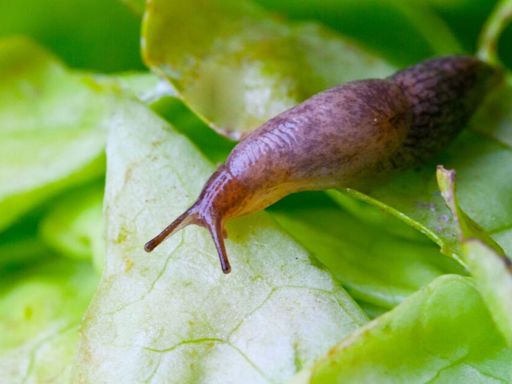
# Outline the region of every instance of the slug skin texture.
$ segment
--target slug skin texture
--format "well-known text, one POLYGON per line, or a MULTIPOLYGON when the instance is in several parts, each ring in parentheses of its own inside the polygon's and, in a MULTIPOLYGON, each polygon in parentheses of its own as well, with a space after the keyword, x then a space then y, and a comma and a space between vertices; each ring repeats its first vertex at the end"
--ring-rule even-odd
POLYGON ((449 144, 464 127, 487 93, 500 79, 500 71, 475 58, 466 56, 452 56, 427 61, 398 72, 387 79, 371 79, 350 82, 316 94, 302 103, 272 118, 251 133, 233 149, 227 160, 212 174, 195 203, 145 246, 146 251, 151 251, 169 235, 189 224, 201 225, 209 230, 215 243, 223 271, 227 274, 231 270, 224 244, 225 233, 224 224, 227 219, 255 212, 265 208, 289 194, 297 191, 347 187, 362 188, 391 172, 411 167, 424 161, 449 144))

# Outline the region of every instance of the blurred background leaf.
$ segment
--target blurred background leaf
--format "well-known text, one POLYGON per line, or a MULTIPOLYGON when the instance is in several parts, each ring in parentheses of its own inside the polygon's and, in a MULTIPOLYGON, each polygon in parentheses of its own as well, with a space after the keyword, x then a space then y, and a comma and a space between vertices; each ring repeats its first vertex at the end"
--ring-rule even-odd
POLYGON ((17 1, 0 1, 0 37, 15 35, 23 35, 31 37, 60 57, 70 66, 100 72, 121 71, 144 68, 140 58, 140 18, 118 0, 21 0, 17 1))
POLYGON ((105 168, 104 157, 107 124, 111 111, 111 98, 108 92, 86 76, 72 74, 53 56, 28 39, 22 38, 7 38, 0 41, 0 207, 2 211, 0 218, 0 229, 5 228, 23 214, 65 189, 102 176, 105 168))
POLYGON ((17 272, 11 272, 8 276, 4 276, 0 285, 0 376, 5 383, 69 383, 71 379, 71 364, 74 358, 79 337, 79 327, 82 316, 95 290, 98 277, 87 263, 57 258, 52 255, 17 272))

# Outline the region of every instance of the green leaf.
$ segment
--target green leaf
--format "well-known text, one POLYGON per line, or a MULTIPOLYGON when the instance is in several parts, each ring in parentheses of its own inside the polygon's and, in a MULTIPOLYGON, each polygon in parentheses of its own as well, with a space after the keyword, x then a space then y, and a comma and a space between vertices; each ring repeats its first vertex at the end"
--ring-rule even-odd
POLYGON ((497 327, 506 339, 509 346, 512 346, 512 278, 510 262, 504 263, 503 256, 496 253, 496 251, 484 242, 473 239, 468 239, 462 243, 463 253, 465 260, 488 307, 495 322, 497 327))
MULTIPOLYGON (((385 308, 391 308, 403 301, 406 297, 442 274, 451 273, 463 273, 463 269, 452 260, 441 255, 437 247, 427 239, 407 239, 390 233, 379 226, 371 225, 353 216, 348 212, 329 205, 314 206, 310 200, 302 204, 298 200, 294 207, 272 213, 278 221, 297 241, 305 246, 344 286, 354 299, 385 308)), ((396 219, 387 223, 387 228, 406 226, 401 222, 396 219)))
POLYGON ((354 38, 381 56, 398 65, 411 65, 429 56, 458 53, 462 51, 460 46, 449 27, 424 1, 380 0, 325 0, 321 1, 313 0, 303 0, 299 2, 292 0, 256 0, 257 3, 264 5, 267 9, 278 12, 287 17, 302 20, 317 20, 347 36, 354 38))
POLYGON ((507 340, 508 344, 512 346, 512 260, 508 259, 501 247, 466 214, 459 206, 455 188, 455 171, 449 171, 439 166, 437 173, 438 184, 444 199, 452 214, 462 247, 462 255, 481 292, 498 327, 507 340))
POLYGON ((186 106, 182 101, 174 97, 167 97, 150 104, 151 108, 173 125, 178 131, 186 136, 194 145, 198 147, 205 156, 212 162, 216 164, 223 163, 235 145, 235 143, 211 129, 191 111, 186 106))
POLYGON ((95 75, 95 79, 101 82, 106 86, 110 87, 114 90, 126 96, 131 95, 143 102, 150 105, 157 103, 161 100, 167 98, 176 97, 177 95, 176 91, 169 82, 166 81, 149 72, 127 72, 127 73, 104 75, 95 75))
POLYGON ((134 102, 127 102, 124 108, 119 110, 108 139, 107 152, 108 164, 106 198, 107 242, 107 260, 101 284, 84 323, 80 352, 75 368, 79 382, 125 382, 160 381, 181 383, 201 380, 205 382, 283 382, 304 366, 309 365, 338 340, 365 322, 363 313, 327 273, 314 266, 307 252, 274 225, 265 213, 232 222, 227 245, 233 268, 231 275, 222 274, 211 238, 203 228, 188 228, 169 239, 152 254, 144 253, 143 244, 193 201, 213 168, 188 141, 146 108, 134 102))
POLYGON ((145 6, 145 0, 121 0, 124 4, 130 8, 135 14, 140 16, 143 14, 145 6))
POLYGON ((0 212, 0 231, 24 213, 63 189, 99 177, 104 171, 105 123, 111 112, 108 94, 89 77, 70 74, 60 62, 33 43, 23 38, 0 40, 0 212))
POLYGON ((499 0, 414 0, 410 2, 415 6, 417 3, 426 4, 436 12, 445 22, 450 28, 464 48, 465 52, 476 52, 478 48, 477 43, 485 22, 487 21, 491 13, 499 0))
POLYGON ((59 200, 42 220, 40 224, 40 235, 51 248, 63 255, 78 259, 92 259, 97 270, 102 271, 104 263, 104 248, 105 248, 103 219, 102 215, 103 205, 103 183, 74 191, 66 195, 59 200))
POLYGON ((395 309, 372 321, 344 340, 317 363, 310 372, 305 372, 295 383, 329 384, 340 383, 491 383, 512 381, 512 349, 507 348, 474 284, 471 279, 455 276, 444 276, 436 280, 431 284, 409 298, 395 309))
POLYGON ((47 249, 44 243, 37 237, 37 230, 39 215, 35 217, 28 217, 14 225, 0 235, 0 280, 8 278, 10 274, 17 271, 25 265, 29 265, 40 260, 47 255, 47 249))
POLYGON ((217 130, 233 138, 238 139, 278 113, 293 106, 313 94, 336 84, 360 78, 379 77, 390 73, 393 69, 382 60, 365 52, 354 44, 322 26, 311 23, 290 23, 271 17, 259 8, 245 1, 226 0, 173 2, 154 0, 147 6, 143 28, 143 51, 146 63, 157 72, 171 81, 190 108, 217 130))
POLYGON ((477 114, 473 120, 472 127, 474 130, 488 137, 497 141, 512 150, 512 76, 509 72, 506 83, 489 97, 484 107, 477 114))
POLYGON ((16 274, 11 273, 7 279, 4 278, 0 286, 0 376, 5 383, 69 383, 71 378, 71 365, 77 349, 79 323, 97 284, 96 273, 85 263, 53 258, 26 269, 16 274))
POLYGON ((128 9, 118 0, 103 0, 99 1, 83 0, 19 0, 15 2, 7 1, 0 1, 0 37, 19 35, 29 36, 56 54, 72 67, 104 72, 144 69, 139 52, 140 38, 140 19, 128 9))

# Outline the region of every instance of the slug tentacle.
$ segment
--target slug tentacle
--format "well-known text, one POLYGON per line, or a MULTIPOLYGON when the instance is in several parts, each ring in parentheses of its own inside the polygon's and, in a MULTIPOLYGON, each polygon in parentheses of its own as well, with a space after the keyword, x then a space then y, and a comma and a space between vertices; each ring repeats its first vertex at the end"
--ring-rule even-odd
POLYGON ((292 192, 333 188, 363 188, 374 184, 388 173, 417 165, 443 148, 462 130, 487 93, 497 82, 501 72, 481 61, 469 56, 453 56, 427 61, 401 71, 386 79, 372 79, 355 81, 320 92, 302 103, 272 118, 250 134, 235 147, 227 159, 208 180, 195 203, 145 246, 146 251, 151 251, 167 237, 188 225, 193 224, 207 228, 213 238, 223 272, 227 273, 231 270, 224 242, 226 235, 223 225, 227 219, 262 210, 292 192))
POLYGON ((211 235, 218 253, 222 269, 224 273, 229 273, 231 269, 224 242, 227 235, 223 225, 225 218, 236 215, 236 210, 241 208, 243 204, 241 200, 247 195, 247 192, 234 176, 222 165, 209 179, 195 203, 156 236, 145 244, 144 248, 147 252, 151 252, 169 236, 183 228, 191 224, 201 226, 207 229, 211 235))
POLYGON ((191 207, 177 218, 157 235, 145 244, 144 248, 146 252, 150 252, 154 250, 158 246, 169 236, 190 224, 196 224, 196 220, 195 215, 193 212, 193 207, 191 207))

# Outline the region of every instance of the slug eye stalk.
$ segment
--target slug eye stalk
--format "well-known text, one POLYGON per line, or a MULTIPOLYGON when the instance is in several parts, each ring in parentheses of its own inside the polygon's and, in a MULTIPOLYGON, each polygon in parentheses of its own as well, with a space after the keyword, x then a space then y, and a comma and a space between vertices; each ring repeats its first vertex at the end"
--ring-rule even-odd
POLYGON ((215 245, 219 258, 222 270, 226 274, 231 271, 231 267, 228 258, 224 240, 226 236, 226 232, 223 226, 223 221, 226 217, 231 207, 239 205, 238 198, 244 197, 245 191, 227 169, 222 164, 217 171, 212 175, 205 185, 200 195, 194 204, 177 218, 157 235, 145 244, 144 248, 147 252, 151 252, 158 246, 168 237, 189 225, 193 224, 206 228, 210 233, 215 245))
POLYGON ((145 244, 144 248, 146 252, 151 252, 163 242, 168 237, 180 230, 191 224, 199 225, 208 229, 213 239, 218 254, 222 270, 226 274, 231 273, 231 269, 224 242, 224 230, 221 221, 206 217, 201 217, 198 209, 197 209, 195 204, 177 218, 156 236, 145 244))

